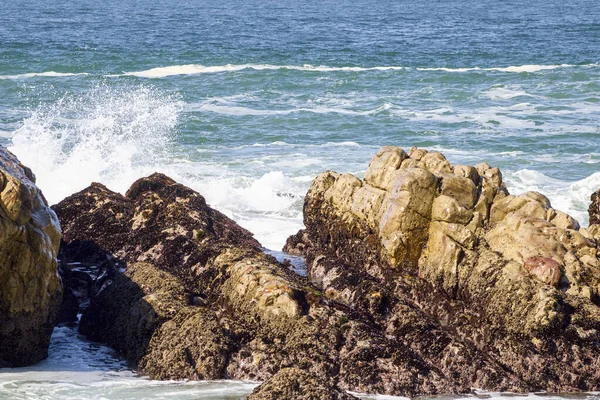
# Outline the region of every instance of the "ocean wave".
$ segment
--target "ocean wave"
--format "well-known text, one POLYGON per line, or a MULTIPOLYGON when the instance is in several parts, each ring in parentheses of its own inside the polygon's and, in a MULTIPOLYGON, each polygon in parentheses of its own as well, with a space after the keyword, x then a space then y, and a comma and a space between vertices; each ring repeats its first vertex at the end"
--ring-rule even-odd
MULTIPOLYGON (((232 64, 213 66, 206 66, 198 64, 187 64, 153 68, 147 70, 128 72, 121 74, 109 75, 114 77, 121 76, 134 76, 144 78, 162 78, 177 75, 188 75, 243 71, 248 69, 261 71, 264 70, 293 70, 311 72, 355 72, 378 71, 399 71, 410 70, 414 68, 403 66, 379 66, 369 67, 347 66, 337 67, 320 65, 318 66, 307 64, 301 66, 291 65, 253 64, 232 64)), ((562 68, 583 67, 595 67, 599 64, 591 64, 579 65, 571 64, 549 65, 536 65, 532 64, 528 65, 501 67, 491 67, 487 68, 475 67, 454 68, 440 67, 420 67, 415 69, 419 71, 469 72, 472 71, 488 71, 518 73, 526 72, 531 73, 562 68)))
POLYGON ((0 75, 0 80, 15 80, 32 78, 37 77, 64 77, 81 76, 90 75, 87 73, 64 73, 52 71, 46 71, 48 72, 30 73, 11 75, 0 75))
POLYGON ((477 67, 455 68, 440 67, 426 68, 416 68, 420 71, 432 71, 455 72, 463 73, 461 72, 486 71, 504 72, 515 73, 533 73, 543 71, 565 68, 582 67, 597 67, 599 64, 583 64, 585 65, 567 64, 545 65, 528 64, 528 65, 502 67, 491 67, 485 68, 477 67))
POLYGON ((287 65, 255 64, 241 64, 237 65, 231 64, 216 66, 206 66, 198 64, 188 64, 186 65, 179 65, 153 68, 147 70, 128 72, 110 76, 134 76, 144 78, 162 78, 177 75, 189 75, 226 72, 233 72, 250 69, 251 70, 294 70, 310 72, 353 72, 376 71, 394 71, 407 69, 406 67, 398 66, 386 66, 364 67, 349 66, 343 67, 319 66, 315 66, 307 64, 301 66, 287 65))
POLYGON ((373 115, 391 108, 388 103, 370 110, 354 110, 336 107, 316 106, 311 108, 305 107, 283 110, 276 110, 256 109, 242 106, 222 105, 211 103, 202 103, 196 105, 192 104, 186 107, 186 111, 190 111, 211 112, 224 115, 237 116, 265 116, 288 115, 299 113, 330 114, 350 115, 359 116, 373 115))
POLYGON ((41 106, 24 119, 21 126, 13 133, 11 149, 22 162, 36 171, 38 184, 51 204, 73 193, 86 187, 93 181, 101 182, 118 191, 125 191, 130 183, 144 174, 153 172, 172 142, 182 103, 178 99, 152 88, 143 86, 132 86, 117 87, 97 86, 82 94, 65 96, 53 103, 41 106))

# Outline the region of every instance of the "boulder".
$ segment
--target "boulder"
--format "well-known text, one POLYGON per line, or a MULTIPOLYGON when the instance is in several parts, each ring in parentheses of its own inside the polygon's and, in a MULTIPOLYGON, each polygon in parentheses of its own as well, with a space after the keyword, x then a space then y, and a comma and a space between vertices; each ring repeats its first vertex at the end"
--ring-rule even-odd
POLYGON ((349 400, 357 398, 342 391, 320 380, 303 370, 296 368, 285 368, 276 373, 272 378, 255 389, 252 394, 247 397, 248 400, 268 400, 291 399, 320 400, 349 400))
POLYGON ((461 391, 473 387, 494 391, 550 391, 598 390, 600 386, 600 269, 596 225, 584 230, 571 216, 552 208, 549 200, 538 192, 529 192, 515 196, 508 193, 499 170, 484 163, 475 166, 451 165, 440 153, 414 148, 407 152, 400 148, 387 146, 372 159, 363 180, 350 175, 326 171, 315 179, 305 199, 304 218, 306 229, 291 237, 284 249, 305 255, 309 278, 330 300, 343 304, 368 320, 392 342, 403 343, 426 365, 435 365, 439 378, 431 379, 431 372, 419 371, 421 393, 461 391))
POLYGON ((16 157, 0 146, 0 367, 15 367, 31 365, 40 361, 47 357, 50 337, 54 326, 54 320, 62 299, 62 287, 57 271, 57 256, 61 233, 58 219, 35 184, 35 178, 30 169, 20 164, 16 157))

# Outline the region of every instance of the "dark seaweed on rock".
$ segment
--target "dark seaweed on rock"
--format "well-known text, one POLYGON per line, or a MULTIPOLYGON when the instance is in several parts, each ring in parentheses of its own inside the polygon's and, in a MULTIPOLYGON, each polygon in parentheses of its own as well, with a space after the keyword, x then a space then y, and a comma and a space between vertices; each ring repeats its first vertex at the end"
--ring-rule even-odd
POLYGON ((306 229, 289 238, 284 250, 306 256, 309 277, 330 299, 344 304, 368 318, 394 343, 401 343, 418 355, 430 371, 423 370, 419 390, 446 393, 475 387, 495 391, 588 391, 600 389, 600 263, 598 257, 598 224, 585 229, 569 216, 552 208, 548 199, 539 193, 529 192, 516 197, 508 194, 499 170, 482 163, 474 167, 450 164, 442 154, 414 148, 408 153, 397 147, 385 147, 372 159, 363 181, 349 174, 325 172, 315 179, 305 199, 304 218, 306 229))
POLYGON ((156 379, 249 379, 266 381, 252 396, 259 398, 349 398, 342 390, 410 396, 467 393, 474 387, 496 391, 568 391, 600 389, 598 289, 600 281, 596 228, 581 229, 573 218, 551 208, 548 199, 537 193, 509 196, 498 170, 482 163, 476 167, 453 166, 439 153, 413 149, 409 155, 398 148, 384 148, 372 161, 364 180, 327 171, 316 178, 305 200, 305 230, 288 239, 287 251, 306 255, 309 277, 300 277, 263 252, 250 233, 208 206, 201 195, 159 173, 137 181, 124 197, 96 183, 54 207, 64 227, 64 254, 77 254, 78 242, 92 242, 127 269, 124 273, 116 271, 92 299, 81 320, 81 331, 92 339, 103 341, 118 349, 143 372, 156 379))

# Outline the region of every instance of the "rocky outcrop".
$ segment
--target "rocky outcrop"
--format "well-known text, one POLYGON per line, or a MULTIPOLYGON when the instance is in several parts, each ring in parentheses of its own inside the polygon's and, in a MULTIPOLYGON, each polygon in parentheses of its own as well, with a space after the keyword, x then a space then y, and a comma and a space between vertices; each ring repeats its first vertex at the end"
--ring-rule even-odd
POLYGON ((320 400, 351 400, 357 398, 341 391, 319 380, 301 369, 295 368, 286 368, 281 370, 272 378, 255 389, 251 395, 246 399, 251 400, 268 400, 291 399, 320 400))
POLYGON ((591 195, 591 203, 588 210, 589 214, 589 221, 590 225, 600 225, 600 189, 591 195))
MULTIPOLYGON (((304 218, 306 229, 289 238, 285 251, 305 254, 310 278, 330 301, 341 303, 369 319, 391 342, 401 343, 420 357, 424 365, 435 365, 437 388, 418 385, 420 393, 459 391, 474 387, 491 390, 550 391, 598 390, 600 386, 600 267, 596 229, 582 229, 573 218, 553 208, 545 196, 533 191, 516 196, 508 194, 499 170, 484 163, 475 166, 451 165, 442 154, 414 148, 408 152, 396 147, 385 147, 373 158, 362 180, 351 175, 325 172, 315 179, 305 199, 304 218)), ((423 370, 417 375, 426 383, 432 373, 423 370)))
POLYGON ((61 301, 62 293, 61 283, 57 273, 57 254, 60 241, 60 228, 56 216, 35 184, 35 178, 30 169, 20 164, 16 157, 0 146, 0 367, 11 367, 24 366, 36 363, 47 357, 50 337, 53 329, 55 316, 61 301))
POLYGON ((106 342, 121 352, 143 372, 156 379, 242 379, 267 380, 282 368, 297 366, 322 379, 325 385, 361 388, 367 392, 375 376, 382 374, 391 382, 397 371, 384 361, 392 357, 400 357, 404 350, 386 346, 386 339, 378 332, 371 336, 371 325, 349 314, 345 307, 327 304, 322 293, 307 281, 262 252, 250 233, 219 212, 209 208, 202 196, 162 175, 157 174, 137 181, 124 197, 97 184, 64 200, 55 209, 64 227, 63 261, 75 265, 83 258, 89 265, 114 256, 114 267, 98 277, 112 275, 101 284, 81 319, 80 330, 91 339, 106 342), (368 367, 369 375, 358 369, 364 357, 382 361, 383 369, 374 364, 368 367), (338 372, 342 363, 346 363, 348 382, 340 381, 338 372))
POLYGON ((468 393, 474 387, 497 391, 568 391, 600 389, 600 371, 597 243, 592 229, 580 229, 576 221, 551 207, 549 201, 537 192, 511 197, 503 184, 500 171, 485 164, 474 167, 453 166, 440 154, 414 149, 408 154, 397 148, 384 148, 373 160, 363 180, 329 171, 316 178, 305 200, 305 229, 288 240, 288 249, 306 255, 309 277, 301 277, 263 252, 250 233, 208 206, 201 195, 159 173, 137 181, 124 197, 96 183, 55 206, 64 229, 63 258, 73 266, 82 255, 100 265, 90 303, 81 320, 80 330, 90 338, 107 342, 154 379, 246 379, 266 381, 254 395, 268 398, 283 395, 312 398, 345 398, 344 390, 411 396, 444 393, 468 393))

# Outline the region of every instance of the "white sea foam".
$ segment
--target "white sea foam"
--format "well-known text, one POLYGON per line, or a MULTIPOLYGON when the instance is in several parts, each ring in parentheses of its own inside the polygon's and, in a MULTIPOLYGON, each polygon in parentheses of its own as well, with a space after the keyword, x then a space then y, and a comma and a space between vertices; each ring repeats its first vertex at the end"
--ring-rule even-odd
POLYGON ((542 97, 527 93, 526 91, 517 89, 510 87, 497 86, 489 89, 485 93, 490 99, 495 100, 503 100, 512 99, 516 97, 521 97, 525 96, 530 97, 542 97))
POLYGON ((198 64, 189 64, 185 65, 179 65, 163 67, 159 67, 141 71, 126 72, 122 74, 110 76, 134 76, 144 78, 162 78, 177 75, 190 75, 211 73, 234 72, 244 70, 294 70, 310 72, 353 72, 376 71, 393 71, 406 69, 406 67, 396 66, 386 66, 364 67, 348 66, 342 67, 320 66, 315 66, 307 64, 301 66, 289 65, 253 64, 243 64, 235 65, 231 64, 216 66, 206 66, 198 64))
POLYGON ((106 183, 116 190, 123 191, 135 179, 143 174, 152 172, 161 161, 161 157, 168 151, 181 106, 177 99, 145 86, 113 88, 98 86, 80 96, 66 96, 52 104, 42 106, 33 112, 14 133, 10 150, 35 171, 40 186, 50 203, 54 203, 96 181, 106 183))
POLYGON ((456 72, 460 73, 464 72, 483 71, 510 72, 508 73, 533 73, 543 71, 565 68, 580 67, 595 67, 599 65, 597 64, 576 65, 572 64, 548 65, 538 65, 533 64, 529 65, 514 66, 502 67, 493 67, 485 68, 477 67, 455 68, 440 67, 426 68, 417 68, 417 70, 424 71, 433 71, 456 72))
POLYGON ((32 73, 28 73, 12 75, 0 75, 0 80, 15 80, 32 78, 37 77, 61 77, 84 76, 89 74, 87 73, 63 73, 52 71, 48 71, 46 72, 32 73))

